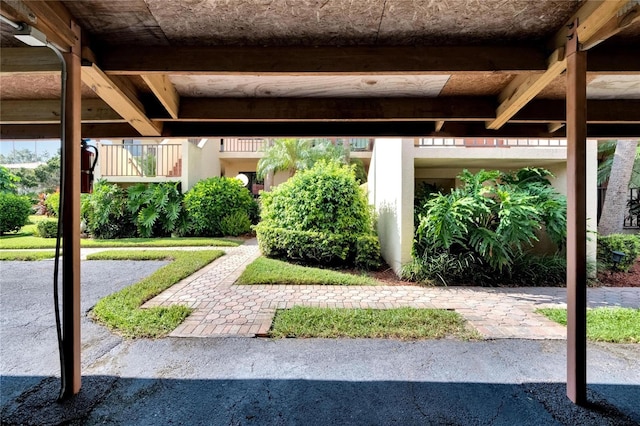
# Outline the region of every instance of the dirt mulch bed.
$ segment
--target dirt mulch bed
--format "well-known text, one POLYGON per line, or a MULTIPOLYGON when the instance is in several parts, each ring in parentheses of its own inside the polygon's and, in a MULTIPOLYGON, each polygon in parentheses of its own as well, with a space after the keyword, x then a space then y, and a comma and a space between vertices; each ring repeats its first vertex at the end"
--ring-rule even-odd
MULTIPOLYGON (((598 282, 594 285, 606 287, 640 287, 640 257, 628 272, 612 272, 606 271, 598 273, 598 282)), ((420 284, 414 282, 404 281, 398 278, 392 269, 388 267, 375 271, 368 272, 368 275, 380 281, 382 285, 395 286, 419 286, 420 284)), ((362 272, 354 270, 355 271, 344 271, 358 274, 362 272)))
POLYGON ((614 272, 604 271, 598 273, 598 277, 599 285, 609 287, 640 287, 640 259, 638 259, 634 265, 630 268, 629 272, 614 272))

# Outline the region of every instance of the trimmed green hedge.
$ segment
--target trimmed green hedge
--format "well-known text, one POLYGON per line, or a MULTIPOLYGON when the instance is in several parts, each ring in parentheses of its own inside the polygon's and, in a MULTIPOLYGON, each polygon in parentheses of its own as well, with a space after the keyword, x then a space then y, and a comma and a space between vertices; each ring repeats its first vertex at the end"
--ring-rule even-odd
POLYGON ((379 266, 380 245, 376 236, 368 235, 357 236, 353 235, 311 231, 299 231, 270 227, 261 222, 255 227, 260 249, 265 256, 274 258, 287 259, 309 264, 334 265, 351 264, 364 269, 371 269, 379 266))
POLYGON ((597 245, 597 254, 598 262, 607 269, 612 270, 619 270, 628 271, 630 267, 634 264, 637 258, 640 257, 640 236, 631 234, 613 234, 606 236, 598 236, 597 245), (612 251, 619 251, 626 254, 617 266, 612 262, 611 257, 612 251))
POLYGON ((42 220, 37 223, 36 229, 36 235, 43 238, 53 238, 57 236, 58 222, 57 220, 42 220))

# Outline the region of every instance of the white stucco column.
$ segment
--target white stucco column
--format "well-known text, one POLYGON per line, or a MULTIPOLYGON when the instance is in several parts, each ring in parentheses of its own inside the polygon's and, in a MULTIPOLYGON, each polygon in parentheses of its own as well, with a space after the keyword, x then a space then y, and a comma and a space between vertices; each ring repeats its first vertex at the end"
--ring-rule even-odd
MULTIPOLYGON (((589 263, 595 263, 597 250, 597 202, 598 197, 597 180, 597 172, 598 166, 597 151, 598 147, 597 140, 587 140, 586 163, 586 194, 587 233, 588 231, 586 256, 589 263)), ((596 271, 594 267, 591 275, 595 275, 596 271)))
POLYGON ((401 266, 411 260, 411 250, 413 238, 414 161, 413 156, 413 139, 386 139, 376 139, 369 172, 368 184, 369 190, 369 202, 374 206, 378 216, 378 233, 380 241, 382 257, 396 273, 400 272, 401 266))

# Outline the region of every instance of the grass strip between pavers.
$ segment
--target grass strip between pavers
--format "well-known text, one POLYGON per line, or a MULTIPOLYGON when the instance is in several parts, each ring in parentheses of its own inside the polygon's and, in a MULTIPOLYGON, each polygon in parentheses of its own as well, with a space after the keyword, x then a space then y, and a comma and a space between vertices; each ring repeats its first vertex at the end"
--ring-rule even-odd
MULTIPOLYGON (((640 309, 625 308, 613 307, 600 307, 587 310, 587 339, 594 341, 617 343, 640 343, 640 309)), ((553 321, 563 325, 567 325, 567 310, 558 308, 548 308, 546 309, 539 309, 535 311, 541 314, 553 321)))
POLYGON ((249 264, 238 279, 236 284, 245 285, 278 284, 303 285, 376 285, 377 281, 370 277, 363 275, 353 275, 332 270, 301 266, 292 264, 283 261, 260 257, 249 264))
POLYGON ((392 309, 338 309, 307 307, 298 306, 291 309, 277 310, 270 333, 271 337, 280 338, 290 337, 309 338, 391 338, 405 340, 430 339, 438 339, 451 336, 463 339, 477 339, 481 338, 478 332, 467 324, 464 318, 454 311, 435 309, 400 308, 392 309))
MULTIPOLYGON (((193 247, 197 246, 216 247, 234 247, 240 245, 239 241, 221 238, 193 237, 168 237, 164 238, 131 238, 100 240, 98 239, 80 239, 80 246, 84 248, 152 247, 193 247)), ((0 249, 44 249, 55 248, 55 238, 43 238, 24 233, 18 234, 9 234, 0 237, 0 249)))
POLYGON ((29 251, 21 250, 19 251, 0 251, 0 261, 33 261, 49 259, 53 259, 55 256, 55 251, 29 251))
POLYGON ((124 251, 119 250, 101 252, 88 256, 88 260, 125 260, 158 260, 169 259, 173 261, 140 281, 98 301, 93 310, 92 315, 99 322, 116 331, 125 337, 131 338, 150 337, 160 337, 164 336, 176 328, 192 311, 190 307, 177 305, 166 307, 155 307, 147 309, 140 309, 141 305, 183 279, 192 274, 221 256, 225 253, 219 250, 173 251, 154 250, 150 251, 124 251))

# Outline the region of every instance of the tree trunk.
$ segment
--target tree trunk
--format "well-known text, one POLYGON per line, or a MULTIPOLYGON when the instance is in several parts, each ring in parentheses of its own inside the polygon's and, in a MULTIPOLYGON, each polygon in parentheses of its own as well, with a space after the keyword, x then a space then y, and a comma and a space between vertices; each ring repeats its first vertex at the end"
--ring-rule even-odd
POLYGON ((629 183, 634 163, 638 141, 628 140, 623 140, 617 142, 610 176, 607 187, 605 199, 600 220, 598 224, 598 233, 601 235, 608 235, 622 232, 625 214, 628 210, 627 205, 629 183))

